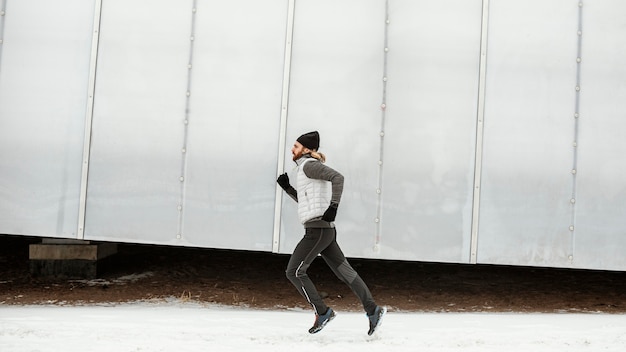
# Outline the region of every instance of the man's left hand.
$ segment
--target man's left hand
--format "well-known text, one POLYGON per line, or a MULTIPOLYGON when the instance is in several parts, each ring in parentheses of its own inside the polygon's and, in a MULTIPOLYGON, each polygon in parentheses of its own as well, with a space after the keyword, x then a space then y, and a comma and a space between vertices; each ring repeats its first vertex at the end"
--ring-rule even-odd
POLYGON ((329 222, 331 222, 335 221, 336 216, 338 207, 338 203, 331 203, 327 210, 325 212, 322 217, 322 220, 329 222))

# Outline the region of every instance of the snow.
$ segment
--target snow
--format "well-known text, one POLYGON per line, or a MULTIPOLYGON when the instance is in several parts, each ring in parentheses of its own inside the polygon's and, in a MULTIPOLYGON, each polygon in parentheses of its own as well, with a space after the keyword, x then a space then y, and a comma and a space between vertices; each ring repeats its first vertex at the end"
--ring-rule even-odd
POLYGON ((367 336, 367 319, 363 313, 342 312, 320 333, 311 336, 307 331, 313 320, 313 313, 301 310, 262 310, 201 304, 188 301, 172 299, 165 301, 102 305, 88 305, 0 306, 0 351, 214 351, 361 351, 529 351, 626 351, 626 318, 622 315, 565 313, 559 314, 481 313, 430 313, 389 311, 386 316, 381 330, 373 336, 367 336))

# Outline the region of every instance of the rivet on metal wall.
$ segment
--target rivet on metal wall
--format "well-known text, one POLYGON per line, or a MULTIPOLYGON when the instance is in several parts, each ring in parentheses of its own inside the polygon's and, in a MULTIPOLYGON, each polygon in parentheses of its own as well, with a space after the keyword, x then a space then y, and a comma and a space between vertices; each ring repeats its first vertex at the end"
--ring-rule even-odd
POLYGON ((384 137, 385 134, 384 131, 381 131, 380 134, 381 137, 384 137))
POLYGON ((582 35, 582 31, 580 30, 576 33, 580 36, 582 35))
POLYGON ((581 63, 581 59, 579 56, 576 60, 577 63, 581 63))
POLYGON ((381 192, 381 189, 377 189, 376 192, 378 194, 382 193, 381 192))
POLYGON ((576 86, 575 89, 576 91, 580 91, 580 86, 576 86))
POLYGON ((576 171, 578 170, 575 169, 571 170, 572 175, 573 174, 576 174, 578 172, 576 171))
POLYGON ((387 48, 384 48, 384 51, 387 52, 389 51, 389 48, 385 47, 387 48))
POLYGON ((375 220, 375 223, 379 223, 380 221, 380 219, 379 218, 375 218, 374 222, 375 220))
POLYGON ((575 118, 579 118, 579 113, 575 113, 574 116, 575 118))
POLYGON ((188 64, 188 69, 192 69, 192 65, 190 64, 188 64))
POLYGON ((574 142, 573 145, 575 147, 577 147, 577 142, 574 142))
POLYGON ((176 237, 177 239, 181 239, 182 237, 182 235, 181 234, 177 234, 176 237))
POLYGON ((5 11, 1 11, 0 14, 0 16, 4 16, 5 15, 5 11))
POLYGON ((378 162, 379 165, 382 165, 383 163, 382 159, 381 161, 380 159, 378 162))
POLYGON ((574 204, 576 201, 573 197, 571 200, 570 198, 570 203, 574 204))
POLYGON ((177 209, 180 211, 182 210, 182 205, 178 205, 177 209))
POLYGON ((383 81, 386 82, 387 81, 387 77, 383 77, 383 81))
POLYGON ((384 104, 381 104, 381 109, 383 109, 383 111, 386 107, 386 104, 382 103, 384 104))
POLYGON ((184 181, 184 177, 182 176, 178 179, 182 182, 184 181))
POLYGON ((182 151, 182 153, 186 153, 186 148, 183 148, 182 151))
POLYGON ((187 91, 186 94, 189 98, 190 95, 190 91, 187 91))
POLYGON ((579 2, 578 6, 581 7, 583 7, 583 3, 581 2, 579 2))
POLYGON ((574 226, 573 225, 569 227, 570 232, 571 231, 574 231, 574 226))
POLYGON ((190 40, 193 41, 194 39, 193 35, 192 37, 191 35, 190 40))

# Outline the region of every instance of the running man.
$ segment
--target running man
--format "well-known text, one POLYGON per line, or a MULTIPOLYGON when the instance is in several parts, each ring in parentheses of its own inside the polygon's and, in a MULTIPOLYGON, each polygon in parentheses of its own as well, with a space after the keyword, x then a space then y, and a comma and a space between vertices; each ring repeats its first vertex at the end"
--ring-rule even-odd
POLYGON ((305 231, 304 237, 299 242, 290 258, 285 274, 299 292, 312 306, 315 312, 315 322, 308 332, 313 334, 322 330, 337 314, 324 303, 315 286, 307 274, 307 270, 316 257, 320 255, 338 278, 349 286, 361 302, 369 320, 368 335, 372 335, 380 325, 387 309, 376 304, 368 287, 346 259, 336 240, 335 220, 343 189, 344 178, 340 173, 325 165, 325 156, 317 151, 320 143, 319 133, 315 131, 301 135, 292 148, 293 161, 297 163, 297 173, 296 188, 292 187, 286 173, 279 176, 277 182, 286 193, 298 203, 298 214, 305 231))

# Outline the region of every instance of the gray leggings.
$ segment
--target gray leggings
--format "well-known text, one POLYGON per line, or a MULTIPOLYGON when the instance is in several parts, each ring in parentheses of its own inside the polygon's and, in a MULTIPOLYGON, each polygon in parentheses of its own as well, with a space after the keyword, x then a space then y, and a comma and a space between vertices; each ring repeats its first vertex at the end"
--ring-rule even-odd
POLYGON ((348 262, 336 241, 336 228, 306 228, 304 236, 296 247, 289 261, 286 271, 286 276, 301 294, 313 307, 317 314, 324 314, 328 308, 321 298, 315 286, 307 274, 307 270, 315 258, 320 254, 327 264, 339 279, 348 285, 362 303, 365 311, 370 315, 374 313, 376 305, 369 289, 361 278, 348 262))

